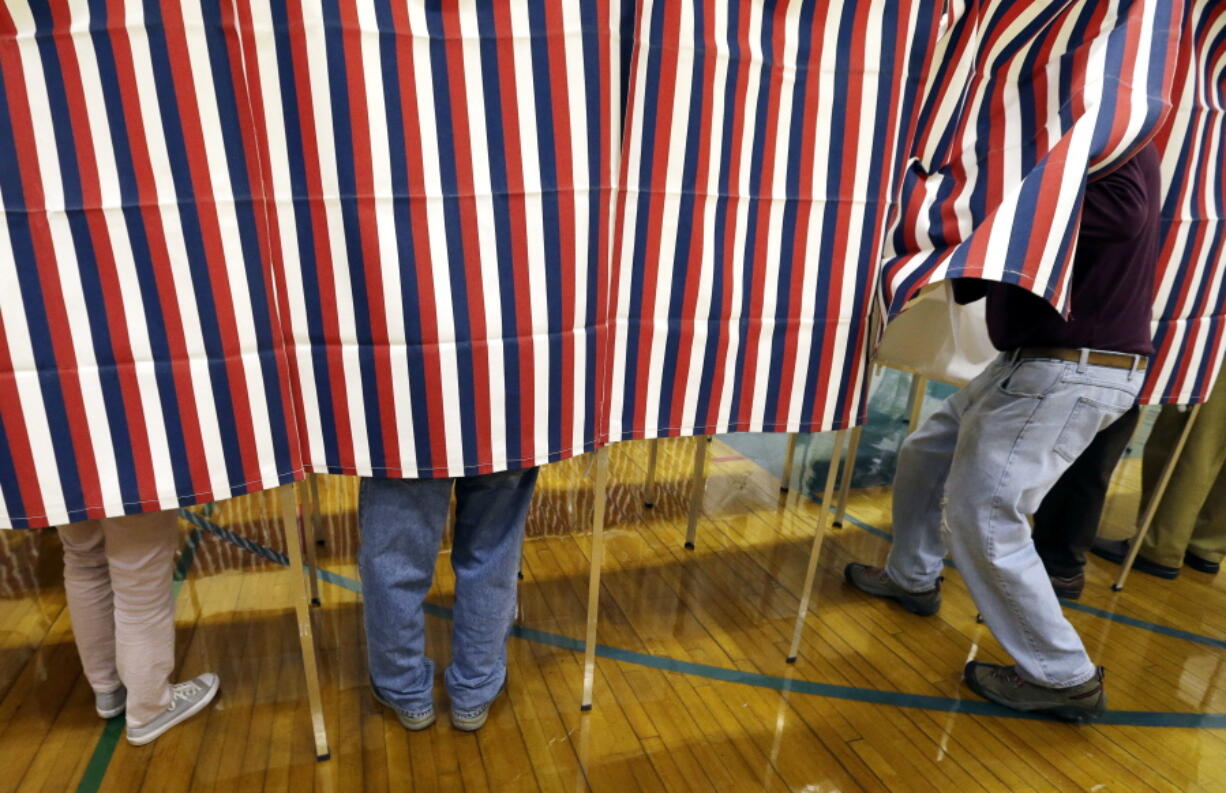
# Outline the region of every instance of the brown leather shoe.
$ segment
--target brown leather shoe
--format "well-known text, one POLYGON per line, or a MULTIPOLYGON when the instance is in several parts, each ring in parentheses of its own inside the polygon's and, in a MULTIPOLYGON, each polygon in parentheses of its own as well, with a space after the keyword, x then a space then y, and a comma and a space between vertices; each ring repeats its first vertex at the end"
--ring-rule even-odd
POLYGON ((965 680, 973 691, 986 699, 1013 710, 1046 715, 1062 720, 1081 723, 1095 720, 1106 711, 1106 697, 1103 684, 1104 670, 1099 666, 1094 677, 1082 684, 1066 688, 1051 688, 1028 681, 1019 675, 1015 666, 1004 666, 972 661, 964 669, 965 680))
POLYGON ((920 616, 933 616, 939 611, 941 600, 940 586, 942 579, 938 579, 933 589, 921 592, 910 592, 893 581, 884 569, 857 563, 850 563, 845 568, 845 579, 847 583, 870 595, 894 600, 906 610, 920 616))
POLYGON ((1049 576, 1054 590, 1058 598, 1070 600, 1078 600, 1081 596, 1084 590, 1085 584, 1085 578, 1084 573, 1079 573, 1073 576, 1064 577, 1056 576, 1049 576))

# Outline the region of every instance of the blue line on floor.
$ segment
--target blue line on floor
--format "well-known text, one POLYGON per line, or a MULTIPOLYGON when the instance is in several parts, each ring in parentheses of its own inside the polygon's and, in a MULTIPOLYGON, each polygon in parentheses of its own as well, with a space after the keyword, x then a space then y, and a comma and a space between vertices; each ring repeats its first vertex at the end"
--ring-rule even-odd
MULTIPOLYGON (((596 653, 598 657, 655 669, 784 692, 792 692, 866 703, 943 712, 959 712, 973 715, 1038 720, 1046 718, 1017 712, 983 701, 886 691, 823 683, 742 671, 681 660, 597 644, 596 653)), ((1100 725, 1226 729, 1226 714, 1211 714, 1143 711, 1109 711, 1095 723, 1100 725)), ((276 564, 287 565, 286 556, 237 535, 193 513, 190 522, 276 564)), ((563 635, 515 625, 510 634, 521 639, 576 652, 584 651, 584 641, 563 635)), ((360 581, 320 568, 319 573, 322 580, 359 594, 363 591, 360 581)), ((450 620, 454 617, 451 609, 432 603, 424 603, 424 612, 431 617, 450 620)))
MULTIPOLYGON (((1121 624, 1127 625, 1163 635, 1220 649, 1226 649, 1226 640, 1221 639, 1139 619, 1094 607, 1073 600, 1061 599, 1062 605, 1067 608, 1121 624)), ((849 514, 845 514, 844 519, 870 534, 892 542, 892 534, 864 522, 849 514)), ((955 563, 947 559, 943 563, 948 567, 956 569, 955 563)))
MULTIPOLYGON (((1147 621, 1086 605, 1077 601, 1060 599, 1064 607, 1110 621, 1167 636, 1219 649, 1226 649, 1226 640, 1147 621)), ((891 543, 894 537, 891 533, 856 518, 848 512, 844 514, 844 519, 863 531, 891 543)), ((747 453, 744 458, 752 461, 760 468, 777 476, 763 461, 747 453)), ((805 497, 814 503, 820 505, 822 499, 815 493, 805 493, 805 497)), ((942 561, 947 568, 957 569, 953 561, 946 559, 942 561)), ((738 448, 736 444, 725 438, 725 442, 734 449, 738 448)))

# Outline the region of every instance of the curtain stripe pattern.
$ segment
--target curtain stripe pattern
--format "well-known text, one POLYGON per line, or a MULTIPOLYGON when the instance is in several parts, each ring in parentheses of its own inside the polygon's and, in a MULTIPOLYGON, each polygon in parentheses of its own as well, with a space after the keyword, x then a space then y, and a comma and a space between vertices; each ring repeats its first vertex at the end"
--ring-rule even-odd
POLYGON ((404 478, 470 475, 548 463, 621 439, 733 431, 823 431, 863 421, 869 357, 882 323, 925 283, 966 274, 1019 283, 1063 309, 1085 178, 1113 167, 1154 136, 1163 150, 1165 234, 1156 315, 1160 351, 1146 398, 1162 402, 1202 400, 1222 360, 1224 21, 1222 5, 1208 0, 855 0, 453 0, 2 0, 0 25, 0 527, 22 528, 201 503, 273 487, 312 471, 404 478))

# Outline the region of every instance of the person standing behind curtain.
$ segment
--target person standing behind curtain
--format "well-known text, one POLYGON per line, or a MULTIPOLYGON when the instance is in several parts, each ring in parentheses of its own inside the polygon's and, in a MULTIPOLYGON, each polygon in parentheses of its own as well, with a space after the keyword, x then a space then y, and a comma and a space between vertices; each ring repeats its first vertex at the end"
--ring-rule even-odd
POLYGON ((132 745, 146 745, 211 704, 219 689, 219 678, 211 672, 179 684, 169 683, 174 665, 175 628, 172 583, 174 557, 178 536, 177 509, 127 516, 77 522, 57 527, 64 550, 65 591, 75 641, 86 677, 95 694, 95 709, 100 718, 112 718, 126 711, 126 737, 132 745))
POLYGON ((451 655, 444 677, 451 704, 450 722, 457 729, 471 732, 481 728, 506 685, 506 646, 516 609, 518 578, 526 518, 539 469, 533 468, 479 476, 419 480, 363 478, 359 491, 359 519, 361 538, 359 565, 362 583, 370 678, 375 699, 392 709, 406 730, 424 730, 435 722, 433 691, 434 665, 425 652, 424 600, 430 589, 454 487, 456 506, 451 562, 456 578, 451 655))
MULTIPOLYGON (((1196 423, 1180 456, 1134 565, 1139 571, 1165 579, 1176 579, 1184 565, 1202 573, 1216 574, 1226 553, 1226 377, 1219 375, 1208 400, 1202 405, 1196 423)), ((1144 451, 1142 504, 1147 505, 1188 421, 1189 414, 1174 406, 1163 406, 1144 451)), ((1118 565, 1126 556, 1130 547, 1127 540, 1104 540, 1094 544, 1093 553, 1118 565)))
POLYGON ((1073 268, 1069 316, 1066 320, 1041 298, 1011 284, 968 279, 954 281, 955 298, 962 304, 986 297, 989 335, 1002 354, 994 364, 949 399, 903 444, 894 481, 892 547, 884 568, 851 562, 845 569, 846 581, 869 595, 894 600, 913 613, 931 617, 941 608, 940 578, 947 550, 952 551, 959 573, 990 630, 1015 661, 1012 666, 970 661, 963 674, 972 691, 1004 707, 1076 721, 1096 719, 1107 708, 1102 668, 1094 666, 1075 628, 1065 617, 1034 544, 1029 520, 1050 490, 1101 431, 1122 417, 1136 402, 1152 350, 1151 324, 1161 189, 1159 157, 1152 143, 1116 170, 1087 184, 1073 268))
POLYGON ((1140 409, 1134 405, 1124 416, 1099 432, 1091 444, 1068 469, 1048 494, 1033 517, 1033 536, 1036 548, 1058 597, 1074 600, 1079 599, 1084 590, 1086 554, 1095 542, 1112 474, 1126 450, 1139 421, 1140 409))

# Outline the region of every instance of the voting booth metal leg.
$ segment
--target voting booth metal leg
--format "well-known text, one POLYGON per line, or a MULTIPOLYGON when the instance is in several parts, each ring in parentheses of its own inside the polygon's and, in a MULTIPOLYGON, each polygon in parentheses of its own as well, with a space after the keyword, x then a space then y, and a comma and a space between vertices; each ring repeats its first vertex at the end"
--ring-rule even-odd
POLYGON ((808 611, 818 563, 823 541, 830 515, 830 506, 833 499, 841 452, 844 442, 846 429, 835 432, 835 440, 825 486, 824 495, 818 516, 804 583, 802 589, 798 612, 790 648, 787 658, 787 663, 795 663, 797 658, 806 616, 808 611))
POLYGON ((311 490, 314 478, 311 474, 307 474, 302 486, 300 503, 302 516, 302 534, 308 538, 305 543, 306 556, 305 563, 310 589, 310 602, 313 607, 321 606, 319 588, 318 559, 316 549, 317 541, 320 534, 320 506, 317 496, 317 490, 311 490))
POLYGON ((842 472, 836 513, 832 525, 836 528, 842 528, 845 517, 850 488, 862 433, 863 426, 856 426, 850 430, 850 438, 842 472))
POLYGON ((656 498, 656 478, 659 450, 661 439, 655 437, 650 442, 646 479, 643 492, 644 508, 653 508, 656 498))
POLYGON ((309 705, 315 742, 316 760, 328 760, 330 756, 323 712, 318 657, 313 631, 307 581, 304 569, 303 537, 299 529, 297 499, 294 485, 284 485, 278 491, 289 560, 289 573, 292 578, 292 589, 309 705))
POLYGON ((792 484, 794 464, 794 459, 797 446, 797 433, 789 433, 788 436, 783 468, 780 490, 785 493, 789 492, 792 484))
POLYGON ((306 480, 308 484, 307 496, 311 499, 316 508, 316 512, 317 518, 315 527, 314 544, 318 546, 322 546, 326 545, 326 540, 322 517, 322 502, 319 493, 319 475, 307 475, 306 480))
POLYGON ((595 476, 593 487, 594 502, 588 600, 581 705, 581 711, 590 711, 592 706, 596 655, 600 584, 604 555, 604 527, 607 497, 608 463, 608 447, 602 447, 596 451, 595 476))
POLYGON ((702 501, 705 495, 706 479, 706 465, 712 436, 696 437, 693 476, 686 537, 684 547, 688 550, 694 550, 698 523, 701 512, 702 501))
POLYGON ((909 415, 908 434, 913 433, 918 429, 925 396, 927 391, 928 379, 915 373, 912 377, 911 388, 909 396, 909 415))
POLYGON ((1116 592, 1121 591, 1139 553, 1142 544, 1150 529, 1158 507, 1161 502, 1198 417, 1201 406, 1196 404, 1191 409, 1182 432, 1176 445, 1147 504, 1139 527, 1131 541, 1129 551, 1117 579, 1111 588, 1116 592))

